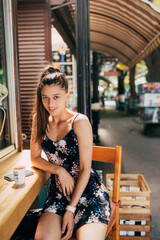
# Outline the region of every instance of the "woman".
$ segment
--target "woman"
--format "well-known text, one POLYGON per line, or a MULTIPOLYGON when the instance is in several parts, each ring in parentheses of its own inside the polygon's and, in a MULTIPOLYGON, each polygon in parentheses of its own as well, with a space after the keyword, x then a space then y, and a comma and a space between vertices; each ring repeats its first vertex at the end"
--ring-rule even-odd
POLYGON ((31 143, 31 160, 34 166, 51 174, 50 181, 50 186, 47 198, 43 208, 43 212, 40 218, 35 235, 36 240, 42 239, 49 240, 68 240, 72 235, 76 235, 76 239, 81 240, 104 240, 110 214, 110 207, 109 198, 105 187, 96 172, 91 168, 92 150, 92 133, 91 126, 88 119, 85 115, 73 112, 66 108, 66 103, 69 98, 68 83, 65 75, 51 66, 47 66, 41 74, 37 90, 37 95, 33 118, 33 125, 31 143), (48 159, 48 161, 41 157, 42 148, 48 159))

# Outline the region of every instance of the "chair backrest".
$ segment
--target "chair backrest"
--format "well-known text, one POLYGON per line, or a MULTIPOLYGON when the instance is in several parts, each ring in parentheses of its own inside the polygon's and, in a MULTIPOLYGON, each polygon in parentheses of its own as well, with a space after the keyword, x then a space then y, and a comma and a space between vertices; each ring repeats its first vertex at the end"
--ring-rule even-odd
POLYGON ((110 163, 114 164, 114 181, 113 192, 113 196, 112 201, 116 203, 119 202, 120 196, 120 186, 121 168, 122 151, 122 147, 121 146, 117 146, 114 148, 97 146, 93 146, 93 149, 92 160, 95 161, 110 163))

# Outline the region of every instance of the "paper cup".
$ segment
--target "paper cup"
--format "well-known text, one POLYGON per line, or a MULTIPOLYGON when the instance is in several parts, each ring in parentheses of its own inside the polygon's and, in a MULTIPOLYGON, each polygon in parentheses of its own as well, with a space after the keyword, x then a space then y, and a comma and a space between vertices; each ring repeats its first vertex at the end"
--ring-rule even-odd
POLYGON ((16 184, 19 185, 23 185, 25 182, 25 166, 17 166, 13 168, 14 179, 16 184))

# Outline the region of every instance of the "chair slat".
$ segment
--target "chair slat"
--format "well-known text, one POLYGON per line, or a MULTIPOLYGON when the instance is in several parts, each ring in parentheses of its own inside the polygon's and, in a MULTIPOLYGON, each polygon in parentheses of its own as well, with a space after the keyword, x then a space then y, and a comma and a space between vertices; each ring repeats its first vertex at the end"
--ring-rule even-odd
POLYGON ((115 159, 115 148, 110 148, 97 146, 93 146, 93 150, 92 159, 94 161, 105 162, 110 163, 114 163, 115 159))
POLYGON ((121 171, 121 167, 122 151, 122 147, 120 146, 116 146, 115 151, 116 151, 115 155, 115 159, 114 174, 114 181, 113 196, 113 200, 114 202, 118 202, 120 198, 120 183, 121 171))

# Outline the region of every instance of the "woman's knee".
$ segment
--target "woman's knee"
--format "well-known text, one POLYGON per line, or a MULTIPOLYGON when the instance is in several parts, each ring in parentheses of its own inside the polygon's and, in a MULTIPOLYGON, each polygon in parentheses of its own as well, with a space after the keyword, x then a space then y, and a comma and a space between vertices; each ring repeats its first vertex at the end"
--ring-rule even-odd
POLYGON ((40 218, 40 220, 39 220, 35 235, 34 240, 60 240, 61 238, 61 217, 55 214, 51 213, 44 213, 40 218))
POLYGON ((36 233, 34 237, 34 240, 45 240, 45 237, 36 233))
POLYGON ((106 235, 107 229, 107 225, 103 223, 88 223, 79 228, 76 232, 76 239, 79 240, 87 239, 90 240, 104 240, 106 235))
POLYGON ((34 240, 45 240, 46 238, 46 236, 44 234, 36 232, 34 238, 34 240))
POLYGON ((45 231, 47 232, 36 232, 34 239, 35 240, 60 240, 61 238, 61 234, 57 232, 53 233, 54 232, 49 232, 45 231))

